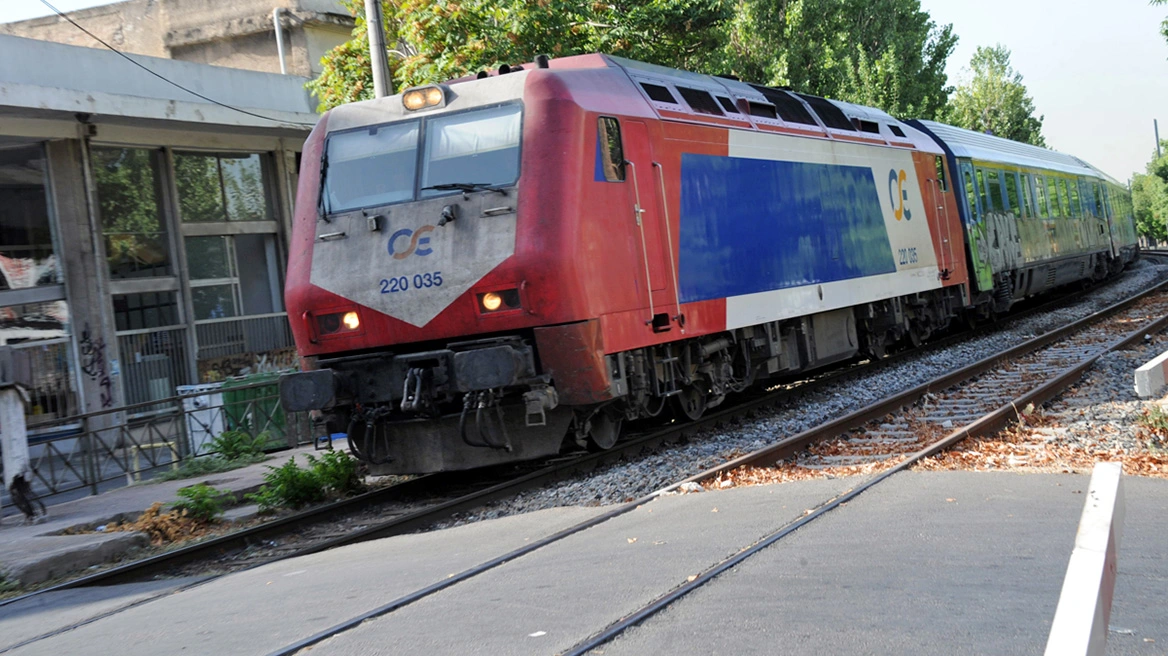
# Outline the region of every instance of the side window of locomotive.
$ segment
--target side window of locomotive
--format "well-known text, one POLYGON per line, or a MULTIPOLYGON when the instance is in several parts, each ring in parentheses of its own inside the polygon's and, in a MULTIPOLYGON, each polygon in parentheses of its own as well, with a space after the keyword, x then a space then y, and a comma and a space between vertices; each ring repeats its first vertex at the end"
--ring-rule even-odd
POLYGON ((1099 183, 1093 181, 1091 188, 1093 195, 1093 203, 1095 211, 1095 216, 1098 218, 1105 218, 1104 201, 1099 183))
POLYGON ((889 124, 889 128, 894 135, 901 138, 906 138, 906 134, 904 132, 899 126, 895 125, 889 124))
POLYGON ((945 171, 944 160, 943 156, 935 156, 935 160, 936 178, 938 182, 939 189, 942 193, 948 191, 948 184, 945 171))
POLYGON ((1113 213, 1110 196, 1110 190, 1106 185, 1101 187, 1102 196, 1101 201, 1107 218, 1114 218, 1115 214, 1113 213))
POLYGON ((727 114, 739 114, 741 113, 734 103, 729 97, 717 96, 716 98, 727 114))
POLYGON ((1073 211, 1069 201, 1069 197, 1067 189, 1066 179, 1062 178, 1058 178, 1057 181, 1058 195, 1060 203, 1061 214, 1063 218, 1073 218, 1073 211))
POLYGON ((612 117, 600 117, 598 125, 598 138, 600 147, 601 163, 605 180, 612 182, 623 182, 626 175, 619 121, 612 117))
POLYGON ((748 101, 749 110, 751 115, 772 119, 777 119, 778 117, 775 106, 752 101, 748 101))
POLYGON ((693 111, 697 113, 707 114, 717 116, 724 116, 722 109, 709 93, 705 91, 678 86, 677 89, 682 96, 693 111))
POLYGON ((646 82, 642 82, 641 86, 652 100, 665 103, 678 104, 676 99, 667 87, 646 82))
POLYGON ((820 118, 826 127, 844 131, 856 131, 856 127, 851 123, 840 109, 827 100, 822 98, 805 94, 796 94, 810 105, 813 110, 820 118))

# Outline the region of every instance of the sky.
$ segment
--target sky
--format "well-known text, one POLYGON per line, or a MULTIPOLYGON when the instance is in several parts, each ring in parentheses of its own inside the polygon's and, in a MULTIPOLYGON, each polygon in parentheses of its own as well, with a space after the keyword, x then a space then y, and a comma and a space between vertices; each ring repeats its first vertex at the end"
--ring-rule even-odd
MULTIPOLYGON (((1136 172, 1143 172, 1155 148, 1153 118, 1163 121, 1163 137, 1168 139, 1168 44, 1158 32, 1160 21, 1168 15, 1168 6, 1153 7, 1145 0, 920 0, 922 8, 939 24, 952 24, 960 40, 947 65, 951 85, 968 78, 968 63, 976 47, 1002 44, 1011 50, 1014 69, 1020 73, 1034 101, 1037 114, 1044 116, 1043 131, 1048 147, 1083 158, 1124 183, 1136 172)), ((51 14, 39 0, 0 0, 0 23, 51 14)), ((110 0, 49 0, 63 12, 106 3, 110 0)))

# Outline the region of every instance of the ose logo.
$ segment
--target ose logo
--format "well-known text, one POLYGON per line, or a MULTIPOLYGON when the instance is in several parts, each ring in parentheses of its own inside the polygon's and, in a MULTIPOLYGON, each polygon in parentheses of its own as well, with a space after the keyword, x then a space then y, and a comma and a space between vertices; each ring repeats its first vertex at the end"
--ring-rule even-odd
POLYGON ((890 198, 895 216, 898 221, 902 219, 907 220, 911 220, 911 212, 904 206, 905 202, 908 198, 908 191, 904 189, 904 183, 906 179, 906 171, 902 170, 891 169, 889 176, 889 188, 890 198), (893 191, 893 185, 895 185, 895 194, 893 191))
POLYGON ((399 230, 390 237, 387 248, 394 259, 404 259, 414 253, 420 256, 426 256, 433 252, 429 246, 430 238, 423 235, 434 230, 436 226, 430 225, 424 225, 416 230, 404 229, 399 230), (403 238, 409 238, 408 246, 405 250, 398 252, 395 245, 403 238))

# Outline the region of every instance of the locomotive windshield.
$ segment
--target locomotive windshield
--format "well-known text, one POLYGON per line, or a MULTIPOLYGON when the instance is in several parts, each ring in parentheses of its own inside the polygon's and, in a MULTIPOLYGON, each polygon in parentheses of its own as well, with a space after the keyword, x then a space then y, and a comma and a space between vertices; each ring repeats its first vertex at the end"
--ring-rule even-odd
POLYGON ((522 106, 517 103, 488 108, 461 112, 331 134, 328 140, 323 178, 322 205, 327 214, 430 197, 447 193, 454 189, 511 185, 518 179, 522 106), (419 177, 417 151, 424 132, 423 158, 419 177))

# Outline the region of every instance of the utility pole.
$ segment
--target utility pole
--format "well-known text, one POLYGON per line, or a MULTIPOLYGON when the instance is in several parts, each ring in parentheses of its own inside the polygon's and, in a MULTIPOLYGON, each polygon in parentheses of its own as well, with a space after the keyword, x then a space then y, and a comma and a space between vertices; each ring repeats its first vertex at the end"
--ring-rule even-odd
POLYGON ((374 85, 375 97, 380 98, 390 95, 390 80, 387 49, 385 44, 381 0, 365 0, 365 11, 374 85))
POLYGON ((1158 131, 1158 120, 1154 118, 1154 128, 1155 136, 1157 151, 1157 159, 1161 158, 1161 146, 1160 139, 1158 131))

